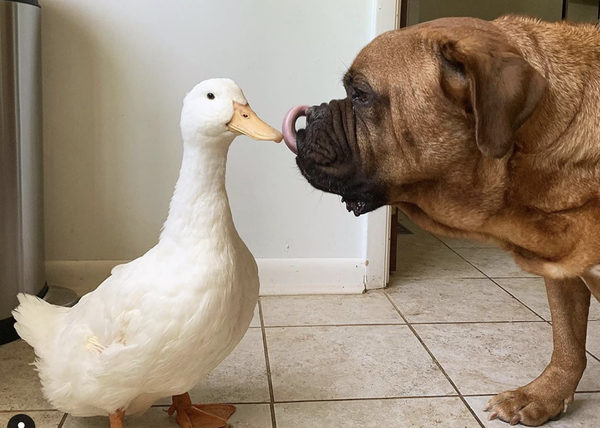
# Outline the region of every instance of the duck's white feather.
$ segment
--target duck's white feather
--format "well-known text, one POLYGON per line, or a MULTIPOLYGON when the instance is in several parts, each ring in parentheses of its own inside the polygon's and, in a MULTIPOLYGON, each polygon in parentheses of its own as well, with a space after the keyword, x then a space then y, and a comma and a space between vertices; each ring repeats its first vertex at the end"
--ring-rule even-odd
POLYGON ((181 126, 185 144, 182 167, 159 243, 140 258, 115 268, 110 276, 93 292, 83 297, 75 307, 69 309, 53 306, 33 296, 19 295, 20 306, 14 312, 17 330, 21 337, 34 347, 37 357, 36 363, 45 396, 56 408, 77 416, 105 415, 121 409, 130 414, 143 412, 159 398, 187 392, 221 362, 238 344, 250 324, 258 297, 259 282, 255 260, 239 236, 234 226, 225 189, 225 167, 227 150, 235 135, 218 128, 217 117, 232 113, 213 112, 203 124, 194 126, 194 116, 203 105, 202 95, 208 88, 238 102, 246 102, 241 91, 228 79, 200 83, 185 100, 181 126))

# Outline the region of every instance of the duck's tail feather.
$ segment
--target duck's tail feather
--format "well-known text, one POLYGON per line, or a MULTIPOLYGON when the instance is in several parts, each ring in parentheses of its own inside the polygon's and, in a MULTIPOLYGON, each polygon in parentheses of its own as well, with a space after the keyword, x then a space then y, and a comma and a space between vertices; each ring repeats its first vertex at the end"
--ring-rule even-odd
POLYGON ((20 337, 32 346, 36 350, 36 354, 41 357, 44 351, 48 349, 52 340, 56 337, 58 324, 70 309, 53 305, 35 296, 21 293, 18 296, 19 306, 11 312, 16 321, 15 328, 20 337))

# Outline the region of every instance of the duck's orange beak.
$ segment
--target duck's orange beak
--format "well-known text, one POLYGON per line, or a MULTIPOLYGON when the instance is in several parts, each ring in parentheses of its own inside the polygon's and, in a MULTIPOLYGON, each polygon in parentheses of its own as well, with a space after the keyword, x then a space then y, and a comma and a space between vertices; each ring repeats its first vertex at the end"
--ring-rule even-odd
POLYGON ((245 135, 253 139, 257 140, 281 142, 284 136, 278 131, 260 119, 247 103, 245 106, 233 100, 234 113, 230 121, 227 126, 232 131, 236 133, 245 135))

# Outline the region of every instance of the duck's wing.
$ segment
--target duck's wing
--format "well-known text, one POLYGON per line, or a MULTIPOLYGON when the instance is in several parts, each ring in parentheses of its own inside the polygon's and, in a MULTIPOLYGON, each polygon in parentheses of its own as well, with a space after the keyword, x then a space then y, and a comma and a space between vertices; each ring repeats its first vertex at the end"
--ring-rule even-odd
MULTIPOLYGON (((98 374, 104 371, 140 369, 135 367, 146 355, 150 358, 165 352, 179 336, 192 315, 184 310, 181 306, 192 299, 198 302, 189 308, 195 313, 203 313, 202 308, 210 303, 197 295, 186 296, 182 282, 188 280, 182 267, 173 266, 157 268, 156 260, 149 259, 141 262, 136 261, 122 266, 117 270, 95 291, 85 296, 69 315, 70 331, 75 331, 89 352, 98 356, 98 374)), ((197 280, 197 272, 193 276, 197 280)))

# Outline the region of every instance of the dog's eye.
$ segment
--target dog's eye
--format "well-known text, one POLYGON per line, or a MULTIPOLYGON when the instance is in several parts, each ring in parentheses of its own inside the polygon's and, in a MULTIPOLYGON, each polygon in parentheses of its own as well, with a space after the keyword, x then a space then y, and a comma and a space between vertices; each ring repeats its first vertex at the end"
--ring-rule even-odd
POLYGON ((355 102, 362 104, 367 104, 370 99, 370 94, 366 92, 359 89, 354 88, 352 92, 352 101, 355 102))

